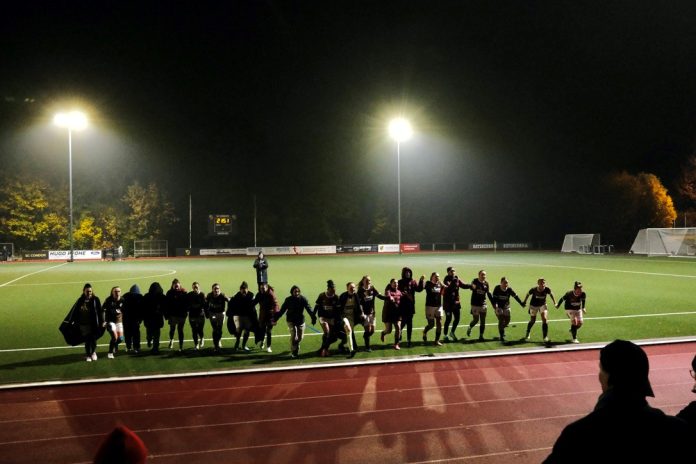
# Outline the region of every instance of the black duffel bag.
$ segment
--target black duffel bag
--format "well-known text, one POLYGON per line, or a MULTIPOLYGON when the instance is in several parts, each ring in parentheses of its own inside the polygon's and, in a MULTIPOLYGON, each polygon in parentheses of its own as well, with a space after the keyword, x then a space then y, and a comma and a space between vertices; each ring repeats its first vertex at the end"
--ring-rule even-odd
POLYGON ((72 317, 75 307, 73 307, 65 318, 61 323, 59 329, 68 345, 75 346, 84 343, 85 339, 81 332, 80 326, 72 317))

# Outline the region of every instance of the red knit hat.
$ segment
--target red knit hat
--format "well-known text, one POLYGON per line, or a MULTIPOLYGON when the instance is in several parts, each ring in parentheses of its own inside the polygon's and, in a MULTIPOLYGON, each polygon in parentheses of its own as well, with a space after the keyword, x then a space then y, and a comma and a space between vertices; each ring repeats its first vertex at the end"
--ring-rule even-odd
POLYGON ((141 464, 146 462, 148 451, 144 443, 135 433, 125 426, 119 425, 112 430, 105 438, 99 447, 94 458, 94 464, 113 464, 117 463, 126 464, 141 464))

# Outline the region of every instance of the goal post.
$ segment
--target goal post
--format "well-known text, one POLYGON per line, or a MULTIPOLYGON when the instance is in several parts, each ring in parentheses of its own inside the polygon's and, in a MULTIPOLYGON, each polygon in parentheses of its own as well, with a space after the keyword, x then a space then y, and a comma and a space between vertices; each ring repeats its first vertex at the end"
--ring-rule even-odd
POLYGON ((630 250, 630 254, 638 254, 650 256, 696 256, 696 228, 692 227, 686 228, 649 228, 639 230, 633 243, 630 250))
POLYGON ((134 240, 133 254, 135 258, 146 257, 168 257, 168 240, 134 240))
POLYGON ((600 234, 566 234, 562 246, 561 252, 565 253, 569 253, 573 252, 578 253, 593 253, 594 248, 601 245, 601 238, 600 234))

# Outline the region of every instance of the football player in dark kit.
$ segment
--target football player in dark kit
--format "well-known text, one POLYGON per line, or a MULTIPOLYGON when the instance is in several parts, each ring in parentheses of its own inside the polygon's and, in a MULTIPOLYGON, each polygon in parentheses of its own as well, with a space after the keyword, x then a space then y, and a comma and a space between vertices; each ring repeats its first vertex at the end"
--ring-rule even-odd
POLYGON ((293 285, 290 292, 290 296, 286 298, 275 318, 276 321, 281 319, 283 315, 287 312, 286 320, 290 336, 291 358, 297 358, 299 355, 301 341, 303 341, 305 326, 304 310, 309 314, 313 325, 316 323, 316 316, 305 297, 301 294, 301 290, 299 286, 293 285))
POLYGON ((385 297, 379 293, 377 289, 372 284, 371 277, 368 275, 364 275, 360 281, 357 292, 359 301, 365 317, 363 321, 364 332, 363 336, 365 344, 365 349, 367 352, 371 352, 370 339, 375 330, 375 320, 376 316, 375 307, 375 297, 384 300, 385 297))
POLYGON ((425 304, 425 308, 427 324, 423 331, 423 342, 427 344, 427 334, 432 328, 436 326, 436 330, 434 344, 437 346, 442 346, 440 339, 442 328, 442 317, 443 313, 442 304, 442 295, 444 288, 437 272, 432 272, 429 281, 425 283, 426 300, 425 304))
POLYGON ((259 291, 254 298, 254 304, 258 304, 259 308, 259 323, 260 329, 265 335, 265 340, 260 347, 269 353, 272 353, 272 331, 275 323, 274 318, 275 313, 279 310, 279 305, 276 297, 274 288, 266 283, 259 285, 259 291))
POLYGON ((452 267, 447 267, 447 274, 443 280, 443 308, 445 313, 444 336, 444 341, 457 341, 455 331, 459 323, 461 314, 461 306, 459 292, 459 288, 470 289, 470 285, 460 280, 456 274, 456 270, 452 267), (451 331, 448 331, 451 322, 452 324, 451 331))
POLYGON ((206 315, 209 319, 211 324, 214 350, 217 354, 222 346, 221 340, 223 331, 225 314, 225 310, 228 299, 221 291, 220 285, 218 283, 214 283, 211 288, 213 290, 206 296, 206 315))
POLYGON ((524 300, 525 305, 530 295, 532 296, 529 309, 530 319, 527 328, 525 339, 529 340, 532 327, 535 323, 537 314, 540 313, 542 320, 542 328, 543 340, 547 343, 549 342, 548 333, 548 311, 546 303, 546 298, 548 295, 556 306, 555 298, 550 288, 546 286, 546 282, 544 278, 539 278, 537 282, 537 286, 530 289, 524 300))
POLYGON ((334 326, 335 321, 338 317, 338 310, 339 298, 335 290, 335 284, 333 280, 329 279, 327 282, 327 289, 319 295, 316 300, 314 309, 314 313, 318 315, 319 322, 323 332, 323 337, 324 339, 328 338, 334 326))
POLYGON ((178 350, 180 353, 183 349, 184 337, 184 327, 188 313, 187 308, 188 300, 187 291, 181 285, 180 281, 175 278, 172 282, 171 287, 166 294, 166 309, 165 314, 168 318, 170 327, 169 334, 169 349, 172 349, 174 345, 174 339, 175 331, 178 335, 179 346, 178 350))
POLYGON ((234 335, 236 339, 234 348, 235 352, 240 346, 240 336, 242 339, 242 349, 245 351, 251 351, 247 344, 250 333, 255 333, 258 329, 258 315, 257 317, 254 301, 254 294, 248 290, 248 284, 244 280, 240 285, 240 290, 229 300, 227 315, 228 319, 233 318, 235 329, 234 335))
POLYGON ((480 331, 478 341, 484 341, 484 335, 487 309, 486 304, 486 296, 493 305, 493 299, 489 289, 489 285, 486 279, 486 270, 480 270, 477 278, 472 281, 471 286, 472 290, 471 299, 471 308, 472 320, 467 330, 467 337, 469 337, 474 326, 480 321, 480 331))
POLYGON ((349 347, 349 354, 348 358, 354 358, 357 348, 353 329, 354 325, 362 323, 363 317, 362 310, 360 306, 359 299, 356 292, 357 288, 354 282, 348 282, 346 285, 346 291, 339 296, 339 317, 341 317, 344 325, 344 331, 346 334, 349 347))
POLYGON ((509 324, 511 315, 510 312, 510 297, 514 298, 523 308, 524 304, 515 292, 509 285, 509 282, 506 277, 502 277, 499 285, 496 285, 492 294, 493 296, 493 304, 496 315, 498 319, 498 325, 500 341, 504 343, 505 341, 505 329, 509 324))
POLYGON ((402 320, 402 329, 406 327, 406 333, 407 347, 411 347, 411 343, 413 323, 413 318, 415 314, 415 293, 423 291, 425 277, 421 276, 418 282, 412 278, 412 270, 407 267, 403 267, 401 274, 401 278, 398 282, 398 288, 401 292, 400 309, 402 320))
POLYGON ((192 282, 192 291, 189 292, 187 296, 187 304, 189 321, 191 328, 195 351, 199 351, 204 345, 205 306, 206 307, 205 295, 200 289, 200 284, 197 282, 192 282))
POLYGON ((586 308, 585 304, 586 300, 586 295, 583 290, 582 283, 578 281, 575 281, 573 290, 567 292, 561 297, 556 305, 556 309, 560 307, 561 303, 565 302, 565 306, 566 313, 571 323, 570 331, 572 336, 572 342, 577 344, 579 342, 577 338, 577 332, 583 324, 583 316, 586 312, 586 308))

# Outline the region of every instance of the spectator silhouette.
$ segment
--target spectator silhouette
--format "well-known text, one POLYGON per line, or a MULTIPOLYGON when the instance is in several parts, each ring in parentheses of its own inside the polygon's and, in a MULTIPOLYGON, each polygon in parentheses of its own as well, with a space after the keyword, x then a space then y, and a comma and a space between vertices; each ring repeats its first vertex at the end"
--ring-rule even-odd
POLYGON ((570 424, 562 431, 545 463, 586 463, 593 462, 622 463, 677 463, 696 462, 696 449, 691 441, 688 426, 683 420, 667 415, 661 410, 651 407, 646 400, 646 396, 655 397, 648 377, 649 365, 647 356, 643 349, 629 341, 616 340, 600 350, 600 366, 599 379, 603 392, 600 396, 594 409, 590 414, 570 424))
POLYGON ((119 425, 112 430, 105 438, 99 447, 94 458, 94 464, 141 464, 146 462, 148 451, 144 443, 135 433, 125 426, 119 425))
MULTIPOLYGON (((696 401, 693 401, 677 414, 677 418, 678 417, 686 421, 689 425, 692 431, 692 433, 696 432, 696 401)), ((696 354, 691 363, 691 368, 690 373, 692 378, 696 381, 696 358, 696 354)), ((692 388, 692 392, 696 394, 696 382, 695 382, 692 388)))

